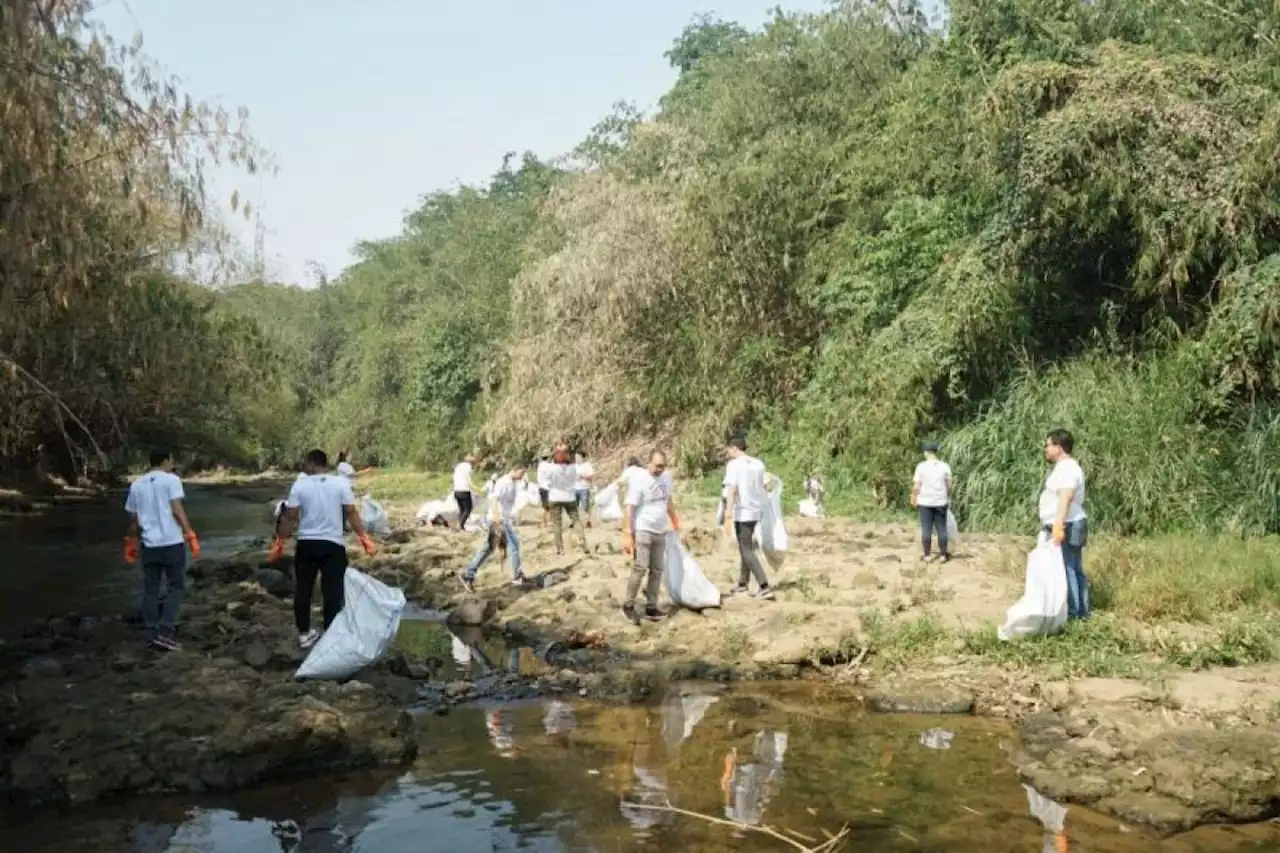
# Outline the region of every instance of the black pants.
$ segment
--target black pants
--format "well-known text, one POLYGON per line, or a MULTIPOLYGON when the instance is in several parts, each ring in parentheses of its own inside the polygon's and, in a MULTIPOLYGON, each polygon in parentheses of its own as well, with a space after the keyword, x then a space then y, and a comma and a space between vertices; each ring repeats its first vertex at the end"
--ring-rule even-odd
POLYGON ((754 532, 759 522, 754 521, 734 521, 734 529, 741 560, 739 587, 747 588, 750 578, 754 577, 760 588, 767 588, 769 583, 753 541, 754 532))
POLYGON ((473 499, 472 492, 455 492, 454 496, 459 508, 459 530, 465 529, 466 524, 473 510, 473 499))
POLYGON ((295 582, 294 611, 296 624, 299 634, 306 634, 310 629, 312 595, 316 577, 320 575, 325 629, 329 627, 344 606, 344 579, 348 561, 345 546, 323 540, 298 540, 295 553, 295 582))
POLYGON ((948 506, 926 507, 920 506, 918 510, 921 540, 923 549, 923 554, 927 556, 931 554, 932 534, 936 531, 940 555, 949 556, 947 525, 948 506))

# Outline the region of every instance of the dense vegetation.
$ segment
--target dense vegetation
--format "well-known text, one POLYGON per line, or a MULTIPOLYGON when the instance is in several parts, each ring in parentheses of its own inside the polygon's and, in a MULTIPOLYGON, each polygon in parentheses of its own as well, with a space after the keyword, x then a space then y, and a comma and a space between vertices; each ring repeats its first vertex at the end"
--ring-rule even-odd
MULTIPOLYGON (((510 158, 487 186, 427 196, 395 239, 360 245, 357 264, 313 291, 252 284, 226 292, 212 316, 198 297, 165 280, 206 324, 230 323, 246 341, 261 326, 273 341, 272 353, 244 363, 264 376, 230 382, 226 395, 194 395, 218 416, 200 424, 239 425, 240 452, 264 462, 293 457, 307 441, 352 448, 385 464, 441 465, 471 443, 526 452, 562 435, 599 449, 638 435, 672 440, 686 470, 704 466, 729 432, 744 428, 782 474, 821 468, 836 495, 873 491, 885 504, 901 504, 919 439, 940 436, 959 477, 961 509, 977 527, 1024 527, 1044 467, 1038 453, 1045 430, 1063 424, 1078 433, 1096 519, 1119 531, 1207 529, 1253 532, 1280 530, 1280 367, 1275 350, 1280 288, 1280 11, 1271 0, 953 0, 940 27, 912 1, 844 0, 820 15, 778 15, 758 33, 712 18, 694 21, 666 54, 680 77, 649 118, 621 105, 563 162, 510 158)), ((45 444, 58 422, 44 403, 45 444)), ((233 376, 219 363, 201 376, 233 376)), ((42 398, 23 385, 34 412, 42 398)))

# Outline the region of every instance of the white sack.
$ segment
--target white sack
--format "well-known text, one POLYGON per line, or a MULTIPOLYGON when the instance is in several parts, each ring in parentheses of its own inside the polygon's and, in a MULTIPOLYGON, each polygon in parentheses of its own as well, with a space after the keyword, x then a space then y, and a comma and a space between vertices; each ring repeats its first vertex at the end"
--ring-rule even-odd
POLYGON ((596 494, 595 510, 599 520, 609 522, 622 520, 623 510, 620 501, 616 484, 611 484, 596 494))
POLYGON ((955 555, 960 538, 957 521, 952 511, 948 508, 946 519, 946 527, 948 539, 948 552, 955 555))
POLYGON ((540 495, 538 487, 532 483, 528 483, 518 491, 513 511, 514 518, 518 518, 523 509, 532 505, 536 506, 540 504, 540 495))
POLYGON ((342 680, 349 677, 383 656, 397 631, 406 600, 402 590, 388 586, 352 568, 347 568, 344 579, 344 607, 314 646, 294 675, 298 679, 342 680))
POLYGON ((1052 634, 1062 631, 1067 621, 1068 599, 1066 573, 1061 548, 1050 543, 1042 533, 1037 546, 1028 556, 1024 596, 1008 609, 1005 621, 998 629, 998 638, 1007 641, 1031 636, 1052 634))
POLYGON ((757 526, 754 539, 763 551, 768 562, 775 570, 780 568, 789 547, 789 540, 783 521, 781 497, 784 488, 780 478, 773 477, 774 487, 772 491, 767 493, 761 520, 757 526))
POLYGON ((801 517, 813 519, 821 519, 826 516, 821 506, 814 500, 810 498, 805 498, 799 502, 798 512, 801 517))
POLYGON ((696 561, 683 546, 677 533, 673 531, 666 534, 666 555, 665 580, 670 598, 678 605, 694 610, 699 610, 720 606, 720 593, 717 587, 706 578, 696 561))
POLYGON ((384 537, 391 535, 391 528, 387 514, 381 505, 370 496, 366 495, 361 498, 360 513, 362 524, 368 533, 375 536, 384 537))

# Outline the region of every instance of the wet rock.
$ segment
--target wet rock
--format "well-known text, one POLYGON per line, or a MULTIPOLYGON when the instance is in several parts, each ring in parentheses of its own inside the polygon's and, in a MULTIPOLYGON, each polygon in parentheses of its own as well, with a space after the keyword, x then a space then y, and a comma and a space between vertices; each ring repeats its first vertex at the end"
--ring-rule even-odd
POLYGON ((567 572, 553 571, 542 576, 539 582, 540 588, 546 589, 552 586, 566 582, 568 578, 567 572))
POLYGON ((255 570, 250 579, 257 583, 268 593, 279 598, 291 598, 294 591, 292 581, 282 572, 273 568, 255 570))
POLYGON ((970 714, 973 709, 974 699, 971 693, 950 685, 921 683, 904 685, 872 691, 866 697, 869 705, 873 710, 884 713, 946 714, 970 714))
POLYGON ((455 681, 446 685, 444 691, 445 696, 451 699, 458 699, 472 692, 473 685, 464 681, 455 681))
POLYGON ((492 600, 484 600, 474 597, 468 597, 459 602, 450 612, 446 622, 450 624, 477 626, 482 625, 491 620, 497 612, 497 603, 492 600))
POLYGON ((29 678, 55 678, 62 677, 65 673, 65 669, 59 660, 49 657, 37 657, 28 660, 22 667, 22 674, 29 678))

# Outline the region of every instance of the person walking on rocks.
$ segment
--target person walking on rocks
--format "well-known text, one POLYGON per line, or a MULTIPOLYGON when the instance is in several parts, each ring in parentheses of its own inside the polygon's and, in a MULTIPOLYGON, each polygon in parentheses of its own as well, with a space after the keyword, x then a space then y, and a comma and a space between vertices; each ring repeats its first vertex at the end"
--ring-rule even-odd
POLYGON ((940 444, 931 441, 923 443, 922 450, 926 458, 918 464, 914 472, 910 503, 918 511, 924 562, 932 562, 931 546, 934 530, 937 536, 940 562, 945 563, 950 560, 947 520, 952 479, 951 467, 939 458, 940 444))
POLYGON ((555 548, 557 555, 563 555, 563 523, 565 514, 570 518, 584 553, 590 554, 583 528, 577 524, 579 517, 578 506, 574 489, 578 478, 576 466, 571 462, 568 445, 562 442, 555 446, 546 482, 553 530, 555 548))
POLYGON ((578 508, 586 528, 591 528, 590 516, 592 497, 592 492, 595 470, 586 453, 581 451, 574 455, 577 477, 575 484, 575 496, 578 508))
POLYGON ((355 532, 366 554, 373 556, 378 549, 365 530, 358 511, 350 481, 345 477, 330 473, 326 454, 317 448, 306 455, 303 475, 292 485, 286 503, 281 532, 271 547, 270 558, 274 563, 283 554, 284 540, 296 533, 294 614, 301 648, 311 648, 321 635, 311 628, 311 604, 316 577, 320 578, 323 607, 323 627, 327 629, 344 606, 344 579, 348 564, 343 525, 344 519, 355 532))
POLYGON ((467 522, 474 509, 474 501, 473 496, 475 491, 472 481, 472 476, 475 459, 474 455, 468 454, 455 468, 453 472, 453 493, 459 512, 459 531, 465 531, 467 522))
POLYGON ((1053 467, 1046 479, 1044 489, 1038 501, 1039 518, 1043 530, 1061 549, 1068 582, 1068 619, 1087 619, 1090 614, 1090 601, 1088 581, 1083 569, 1083 549, 1087 541, 1087 517, 1084 509, 1085 491, 1085 473, 1072 454, 1074 442, 1072 434, 1064 429, 1055 429, 1048 434, 1044 446, 1044 456, 1053 467))
POLYGON ((754 577, 759 587, 753 596, 771 601, 775 596, 753 543, 754 532, 763 515, 764 503, 767 498, 764 464, 758 459, 747 454, 747 443, 743 437, 734 437, 729 442, 725 452, 728 458, 723 485, 724 489, 725 512, 723 524, 726 538, 736 538, 741 564, 739 582, 728 591, 730 595, 748 592, 750 578, 754 577))
POLYGON ((192 560, 200 556, 200 542, 186 515, 183 502, 185 496, 181 480, 173 471, 171 453, 164 449, 154 449, 150 455, 150 470, 131 484, 125 506, 129 518, 128 531, 124 540, 124 560, 131 565, 141 559, 143 574, 141 609, 144 626, 150 635, 150 645, 163 650, 176 651, 182 649, 176 638, 176 620, 184 596, 188 546, 192 560), (163 611, 160 604, 160 589, 162 578, 166 584, 163 611))
POLYGON ((658 597, 666 566, 666 538, 668 531, 679 531, 679 519, 675 509, 672 479, 666 469, 666 455, 655 449, 650 455, 647 467, 629 478, 629 488, 624 502, 623 523, 623 553, 633 557, 633 567, 622 608, 623 614, 634 624, 639 624, 641 618, 635 607, 635 600, 647 573, 645 589, 646 605, 642 618, 652 621, 660 621, 667 617, 658 607, 658 597))
POLYGON ((499 542, 505 537, 508 556, 511 562, 512 585, 522 585, 525 581, 522 566, 520 542, 516 530, 516 500, 523 485, 527 466, 522 462, 512 466, 508 473, 497 480, 490 494, 488 511, 489 533, 464 569, 461 580, 467 592, 474 592, 474 583, 478 570, 489 558, 495 549, 495 540, 499 542))

